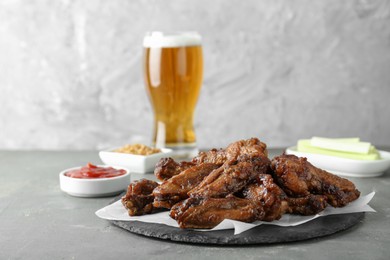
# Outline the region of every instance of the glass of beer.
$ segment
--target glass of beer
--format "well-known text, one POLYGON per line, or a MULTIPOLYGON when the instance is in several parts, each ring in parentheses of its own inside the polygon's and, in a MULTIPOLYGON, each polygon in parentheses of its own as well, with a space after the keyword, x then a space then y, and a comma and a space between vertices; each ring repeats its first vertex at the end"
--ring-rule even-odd
POLYGON ((203 60, 201 42, 201 36, 195 32, 170 33, 156 32, 151 32, 146 35, 144 39, 144 72, 147 92, 154 111, 154 122, 153 143, 158 148, 170 148, 176 151, 183 156, 192 156, 197 153, 196 139, 193 122, 194 120, 194 112, 198 98, 202 83, 203 75, 203 60))

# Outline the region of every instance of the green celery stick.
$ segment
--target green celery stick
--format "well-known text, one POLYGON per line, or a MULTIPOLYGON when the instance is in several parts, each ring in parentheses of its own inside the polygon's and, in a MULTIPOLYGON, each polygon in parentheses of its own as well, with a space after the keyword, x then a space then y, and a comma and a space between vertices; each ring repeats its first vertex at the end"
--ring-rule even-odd
POLYGON ((345 152, 364 154, 368 154, 370 150, 371 144, 372 143, 364 142, 351 142, 349 141, 345 142, 338 140, 328 138, 314 137, 311 140, 311 145, 314 147, 331 150, 345 152))
POLYGON ((343 138, 330 138, 318 137, 314 136, 314 137, 311 138, 314 139, 312 138, 318 139, 331 140, 335 142, 341 142, 356 143, 360 142, 360 138, 359 137, 343 138))
POLYGON ((379 154, 375 148, 374 146, 370 147, 370 153, 366 154, 362 154, 346 152, 330 150, 311 146, 311 139, 302 139, 304 140, 299 140, 297 146, 297 150, 300 152, 311 153, 320 154, 339 157, 358 160, 375 160, 380 159, 380 158, 379 154))

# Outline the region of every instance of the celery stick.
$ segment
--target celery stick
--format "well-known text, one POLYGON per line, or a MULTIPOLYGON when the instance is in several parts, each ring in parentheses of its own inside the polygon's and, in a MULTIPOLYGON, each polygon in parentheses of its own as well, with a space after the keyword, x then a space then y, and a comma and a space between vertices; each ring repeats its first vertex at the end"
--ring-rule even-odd
POLYGON ((299 140, 297 146, 297 150, 300 152, 311 153, 320 154, 345 158, 359 160, 376 160, 380 159, 379 153, 377 151, 372 145, 371 150, 369 154, 361 154, 345 152, 329 150, 315 147, 314 148, 311 144, 311 140, 309 139, 305 139, 303 140, 299 140))
POLYGON ((371 144, 372 143, 364 142, 342 142, 335 140, 327 138, 323 138, 313 137, 311 140, 311 145, 314 147, 331 150, 338 151, 355 153, 364 154, 368 154, 370 150, 371 144))
POLYGON ((360 138, 359 137, 343 138, 330 138, 318 137, 314 136, 314 137, 311 138, 314 139, 312 138, 316 139, 329 140, 336 142, 341 142, 356 143, 360 142, 360 138))

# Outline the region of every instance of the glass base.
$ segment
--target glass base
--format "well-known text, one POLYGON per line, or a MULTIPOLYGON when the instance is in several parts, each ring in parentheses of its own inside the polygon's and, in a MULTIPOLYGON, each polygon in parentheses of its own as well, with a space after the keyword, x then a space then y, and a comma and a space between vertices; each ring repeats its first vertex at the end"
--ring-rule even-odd
POLYGON ((195 143, 190 144, 186 143, 187 144, 167 144, 163 147, 157 147, 160 148, 165 148, 172 149, 174 153, 171 157, 175 159, 185 160, 186 159, 191 159, 196 156, 198 155, 199 151, 195 143))
POLYGON ((171 157, 174 157, 176 159, 180 159, 184 160, 187 159, 191 159, 196 156, 197 156, 199 152, 198 148, 194 147, 196 148, 186 149, 173 149, 174 151, 174 155, 171 157))

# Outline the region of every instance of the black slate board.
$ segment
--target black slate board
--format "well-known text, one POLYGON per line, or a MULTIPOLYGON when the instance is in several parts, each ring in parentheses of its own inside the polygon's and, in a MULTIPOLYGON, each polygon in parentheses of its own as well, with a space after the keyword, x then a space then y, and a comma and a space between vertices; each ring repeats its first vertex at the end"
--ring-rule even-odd
POLYGON ((360 222, 364 217, 364 212, 335 215, 331 215, 318 218, 298 226, 292 227, 282 227, 271 225, 261 225, 255 228, 249 230, 238 235, 234 235, 232 229, 228 230, 202 232, 191 230, 185 230, 161 224, 155 224, 136 221, 109 221, 114 224, 131 232, 149 237, 179 242, 203 244, 226 245, 238 245, 267 244, 300 241, 329 235, 349 228, 360 222))

